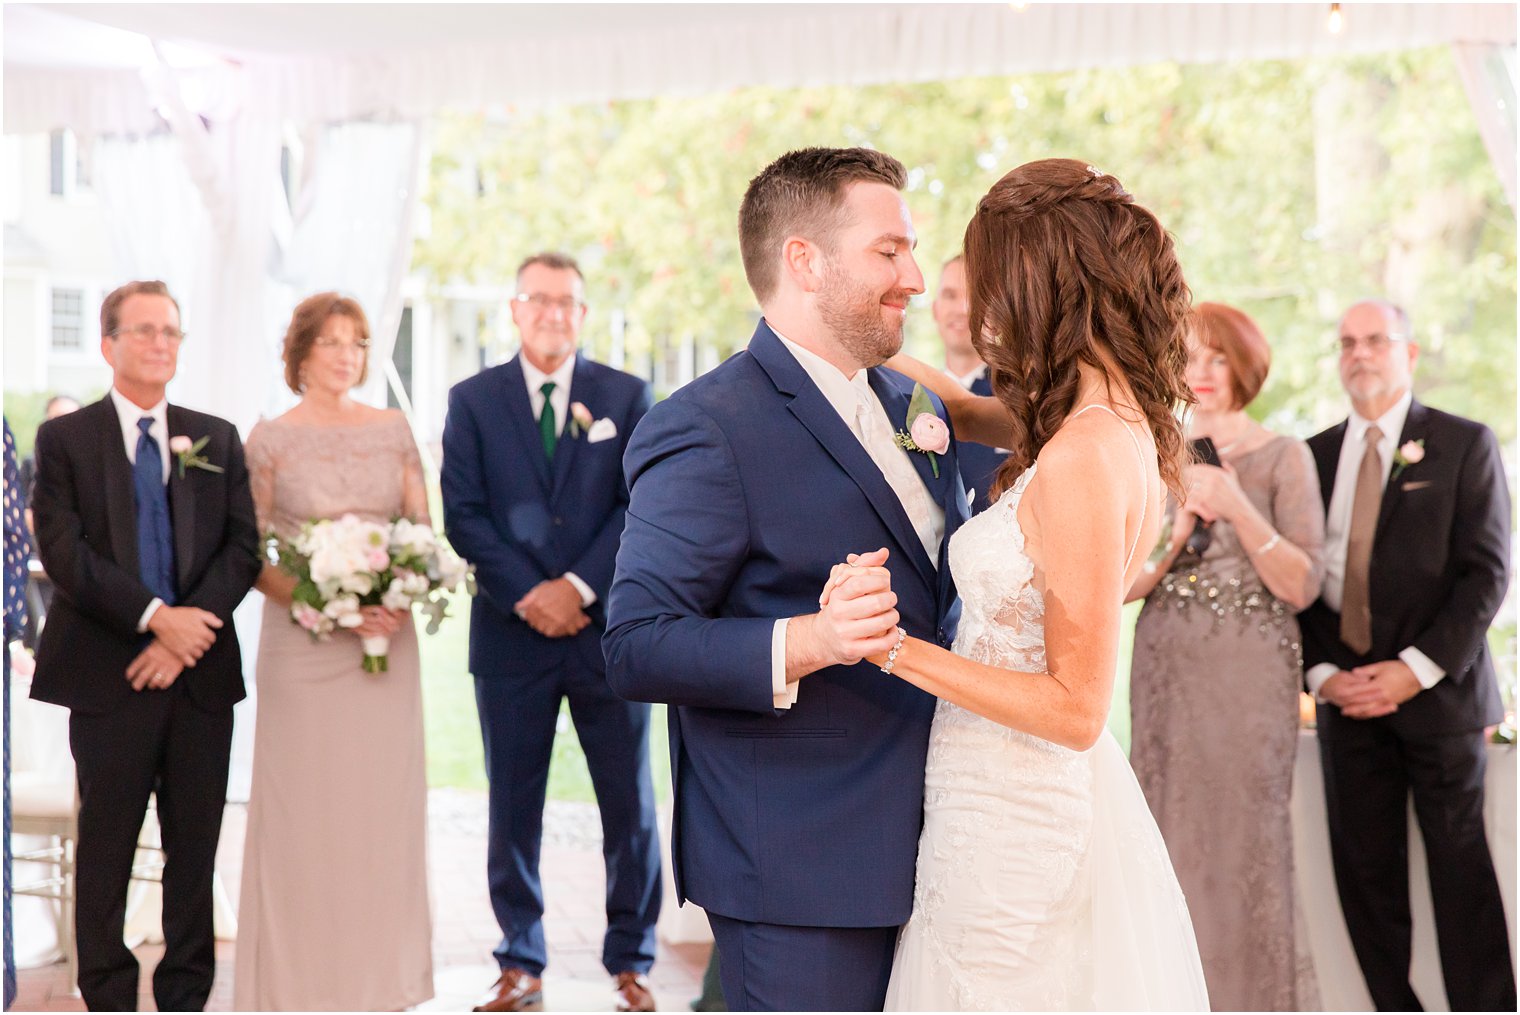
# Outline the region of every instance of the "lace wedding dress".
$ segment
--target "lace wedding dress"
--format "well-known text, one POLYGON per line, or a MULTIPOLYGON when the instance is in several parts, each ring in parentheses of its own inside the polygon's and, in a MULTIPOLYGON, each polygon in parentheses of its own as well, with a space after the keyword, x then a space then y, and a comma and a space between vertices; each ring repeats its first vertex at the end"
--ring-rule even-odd
MULTIPOLYGON (((890 1011, 961 1010, 1208 1010, 1207 994, 1192 924, 1161 837, 1122 749, 1107 731, 1092 749, 1080 753, 1019 732, 941 700, 934 718, 925 778, 925 822, 920 842, 913 914, 900 936, 885 1008, 890 1011)), ((1020 672, 1045 671, 1044 605, 1016 516, 1020 498, 1036 471, 1032 466, 991 508, 961 526, 948 554, 964 607, 954 652, 971 659, 1020 672)))

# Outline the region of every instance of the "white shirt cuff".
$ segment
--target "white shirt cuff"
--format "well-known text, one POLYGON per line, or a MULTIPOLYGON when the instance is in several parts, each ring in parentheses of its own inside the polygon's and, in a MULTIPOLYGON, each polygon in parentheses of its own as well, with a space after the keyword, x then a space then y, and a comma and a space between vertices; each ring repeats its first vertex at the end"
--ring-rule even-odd
POLYGON ((1414 646, 1410 646, 1400 652, 1399 657, 1412 671, 1423 688, 1428 690, 1445 677, 1445 671, 1414 646))
POLYGON ((152 616, 158 608, 164 605, 163 601, 159 598, 155 596, 145 610, 138 621, 137 628, 138 633, 145 633, 148 629, 148 624, 152 616))
POLYGON ((565 572, 562 577, 569 581, 581 597, 583 609, 592 605, 597 601, 596 594, 581 578, 572 572, 565 572))
POLYGON ((788 709, 797 702, 799 681, 788 683, 786 679, 786 630, 789 619, 776 620, 773 627, 772 644, 772 667, 773 707, 780 709, 788 709))
POLYGON ((1331 663, 1321 663, 1310 668, 1305 675, 1305 680, 1310 694, 1320 701, 1325 701, 1319 696, 1320 689, 1327 680, 1339 672, 1339 668, 1331 663))

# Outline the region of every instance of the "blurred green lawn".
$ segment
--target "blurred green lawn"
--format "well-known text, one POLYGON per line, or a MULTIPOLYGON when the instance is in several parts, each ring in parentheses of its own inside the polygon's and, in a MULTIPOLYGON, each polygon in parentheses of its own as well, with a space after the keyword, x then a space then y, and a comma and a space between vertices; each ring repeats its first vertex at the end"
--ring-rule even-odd
MULTIPOLYGON (((485 790, 481 740, 472 679, 467 667, 468 609, 458 602, 437 636, 422 636, 422 670, 429 786, 485 790)), ((551 763, 548 797, 555 800, 590 802, 595 800, 582 752, 565 710, 562 731, 557 734, 551 763)), ((1127 751, 1130 734, 1128 680, 1133 624, 1139 604, 1126 608, 1110 728, 1127 751)), ((651 728, 651 760, 657 800, 669 799, 670 775, 665 706, 655 705, 651 728)))
MULTIPOLYGON (((429 786, 486 790, 482 745, 472 677, 468 670, 468 605, 457 600, 437 636, 421 636, 421 659, 429 786)), ((584 758, 565 707, 562 713, 562 730, 556 736, 550 770, 548 797, 555 800, 591 802, 595 799, 584 758)), ((657 800, 669 799, 668 739, 665 706, 655 705, 651 726, 651 762, 657 800)))

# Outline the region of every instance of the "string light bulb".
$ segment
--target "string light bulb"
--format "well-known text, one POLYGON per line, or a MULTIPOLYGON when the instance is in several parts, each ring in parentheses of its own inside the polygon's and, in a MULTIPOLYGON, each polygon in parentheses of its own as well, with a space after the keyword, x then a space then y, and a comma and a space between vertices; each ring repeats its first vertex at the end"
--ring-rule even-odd
POLYGON ((1008 5, 1015 13, 1023 13, 1028 6, 1028 2, 1010 2, 1008 5))
POLYGON ((1342 31, 1343 25, 1343 19, 1340 3, 1331 3, 1329 12, 1327 25, 1329 33, 1333 35, 1338 35, 1342 31))

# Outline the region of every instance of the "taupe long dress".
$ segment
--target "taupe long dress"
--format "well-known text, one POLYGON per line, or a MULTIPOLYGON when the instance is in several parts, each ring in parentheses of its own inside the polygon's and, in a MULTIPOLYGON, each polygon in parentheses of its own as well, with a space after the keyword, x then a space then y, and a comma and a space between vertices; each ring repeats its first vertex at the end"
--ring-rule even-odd
MULTIPOLYGON (((418 646, 415 628, 407 621, 390 643, 388 672, 371 676, 361 670, 361 642, 352 632, 335 632, 329 642, 317 643, 291 622, 287 608, 266 600, 257 663, 257 720, 236 952, 234 999, 236 1010, 402 1010, 433 997, 430 914, 426 862, 426 792, 418 646)), ((277 420, 260 422, 249 436, 246 452, 261 529, 293 535, 305 520, 355 514, 369 521, 428 517, 420 460, 404 416, 390 412, 374 422, 354 426, 322 427, 277 420)))
MULTIPOLYGON (((1200 558, 1183 554, 1146 600, 1137 624, 1131 678, 1132 739, 1131 762, 1165 840, 1194 922, 1214 1010, 1296 1010, 1318 1006, 1317 997, 1298 997, 1290 797, 1298 728, 1298 699, 1302 678, 1300 635, 1294 611, 1265 589, 1231 525, 1221 521, 1213 526, 1211 545, 1200 558)), ((1279 437, 1231 459, 1244 493, 1283 536, 1311 556, 1316 586, 1322 574, 1323 508, 1313 459, 1303 441, 1279 437)))

